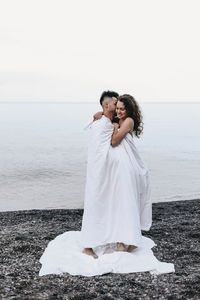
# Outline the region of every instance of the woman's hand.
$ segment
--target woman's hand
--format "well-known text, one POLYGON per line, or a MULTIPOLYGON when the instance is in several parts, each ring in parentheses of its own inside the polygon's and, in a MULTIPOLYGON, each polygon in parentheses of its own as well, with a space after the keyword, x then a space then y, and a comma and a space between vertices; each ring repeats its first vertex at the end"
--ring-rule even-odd
POLYGON ((103 114, 103 112, 97 112, 97 113, 93 115, 93 119, 94 117, 93 121, 95 121, 101 119, 101 118, 103 114))
POLYGON ((113 123, 114 127, 114 129, 118 130, 117 129, 119 128, 119 124, 117 123, 113 123))

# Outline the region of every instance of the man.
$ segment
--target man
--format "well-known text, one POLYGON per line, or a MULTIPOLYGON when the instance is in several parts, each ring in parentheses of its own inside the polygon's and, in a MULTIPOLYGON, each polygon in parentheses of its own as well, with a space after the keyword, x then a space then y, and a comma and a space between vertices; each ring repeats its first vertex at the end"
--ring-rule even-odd
POLYGON ((107 171, 106 158, 109 150, 114 127, 111 121, 112 121, 115 114, 118 94, 113 91, 106 91, 102 93, 100 100, 103 110, 103 114, 102 118, 92 123, 90 140, 88 148, 88 158, 86 182, 84 206, 84 212, 82 221, 81 236, 81 242, 84 248, 83 252, 96 258, 98 258, 92 248, 100 245, 105 242, 104 229, 104 225, 106 221, 106 205, 108 204, 105 197, 107 186, 106 175, 107 171))

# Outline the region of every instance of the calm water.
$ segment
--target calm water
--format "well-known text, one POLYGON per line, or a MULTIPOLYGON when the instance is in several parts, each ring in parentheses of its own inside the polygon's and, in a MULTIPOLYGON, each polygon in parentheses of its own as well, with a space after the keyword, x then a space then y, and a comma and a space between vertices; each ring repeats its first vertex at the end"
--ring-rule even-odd
MULTIPOLYGON (((100 110, 100 105, 93 103, 30 103, 0 103, 0 134, 1 138, 0 157, 0 211, 8 210, 29 209, 37 208, 41 209, 50 208, 83 208, 84 192, 87 152, 88 132, 83 130, 84 125, 96 111, 100 110)), ((153 202, 193 199, 200 198, 200 104, 181 103, 177 104, 155 103, 140 103, 144 118, 144 133, 140 139, 135 138, 136 144, 141 155, 148 166, 151 174, 152 194, 153 202)))

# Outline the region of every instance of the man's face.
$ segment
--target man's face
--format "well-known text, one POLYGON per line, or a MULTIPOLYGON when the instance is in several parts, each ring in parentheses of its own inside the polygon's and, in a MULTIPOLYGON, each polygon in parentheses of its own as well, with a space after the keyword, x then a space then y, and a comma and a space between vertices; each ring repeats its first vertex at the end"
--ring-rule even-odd
POLYGON ((112 101, 108 103, 108 111, 114 113, 115 113, 116 109, 117 102, 117 98, 113 97, 112 96, 112 101))

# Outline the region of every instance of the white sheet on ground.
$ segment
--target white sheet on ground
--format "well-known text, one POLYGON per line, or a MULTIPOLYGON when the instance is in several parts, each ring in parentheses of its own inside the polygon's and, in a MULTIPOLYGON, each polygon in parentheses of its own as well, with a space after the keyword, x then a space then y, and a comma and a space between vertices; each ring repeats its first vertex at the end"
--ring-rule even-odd
POLYGON ((42 266, 39 273, 39 276, 50 274, 61 274, 66 272, 72 275, 92 276, 105 274, 108 273, 124 273, 143 272, 148 271, 152 274, 158 275, 160 274, 174 272, 174 266, 172 263, 160 262, 154 255, 151 249, 155 244, 152 239, 142 236, 142 245, 131 252, 124 252, 114 251, 116 248, 116 243, 113 243, 102 246, 95 247, 94 250, 99 257, 96 259, 86 254, 82 253, 83 248, 80 243, 80 231, 69 231, 57 236, 54 240, 50 241, 41 258, 39 259, 42 266))

